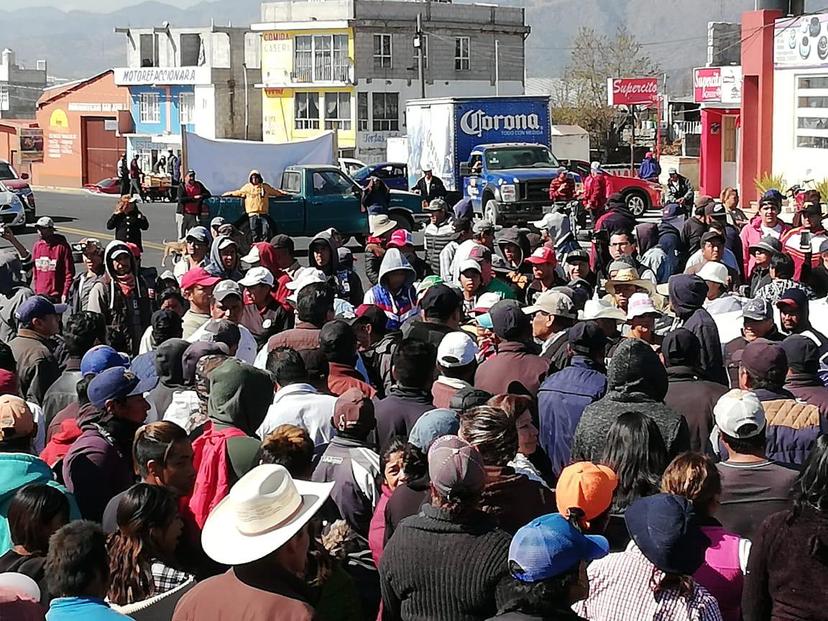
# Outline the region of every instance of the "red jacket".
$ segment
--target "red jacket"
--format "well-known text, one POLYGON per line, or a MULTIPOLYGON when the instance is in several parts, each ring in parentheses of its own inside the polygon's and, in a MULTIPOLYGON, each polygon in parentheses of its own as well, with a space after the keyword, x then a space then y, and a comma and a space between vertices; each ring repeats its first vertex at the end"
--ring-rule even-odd
POLYGON ((44 295, 59 301, 67 297, 75 274, 75 269, 71 249, 65 237, 55 234, 49 244, 41 238, 35 243, 32 252, 34 266, 33 287, 35 294, 44 295))
POLYGON ((568 177, 561 178, 560 176, 552 180, 549 187, 549 199, 554 201, 561 200, 569 201, 573 199, 575 194, 575 184, 573 180, 568 177))
POLYGON ((584 202, 586 207, 590 209, 602 210, 606 202, 607 198, 608 186, 606 177, 603 173, 596 175, 588 175, 584 181, 584 202))

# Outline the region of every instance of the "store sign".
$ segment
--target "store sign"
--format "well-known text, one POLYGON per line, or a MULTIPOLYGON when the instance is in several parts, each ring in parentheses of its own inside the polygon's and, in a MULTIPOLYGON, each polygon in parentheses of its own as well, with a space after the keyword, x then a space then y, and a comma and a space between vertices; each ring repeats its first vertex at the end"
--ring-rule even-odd
POLYGON ((657 103, 659 96, 659 78, 655 77, 645 78, 611 78, 607 79, 608 101, 609 106, 624 105, 634 105, 653 106, 657 103))
POLYGON ((116 85, 132 86, 137 85, 188 85, 211 84, 211 67, 143 67, 141 68, 114 68, 114 80, 116 85))
POLYGON ((104 112, 114 112, 129 109, 128 105, 123 103, 90 103, 76 102, 68 104, 68 110, 75 112, 93 112, 97 113, 104 112))
POLYGON ((710 104, 720 104, 737 106, 741 104, 742 82, 741 66, 726 66, 724 67, 710 67, 696 68, 693 73, 694 99, 695 103, 710 104))
POLYGON ((44 150, 44 137, 43 130, 39 128, 19 128, 18 133, 21 159, 28 162, 35 161, 42 161, 44 150))
POLYGON ((774 66, 778 69, 789 69, 816 68, 828 66, 828 14, 821 14, 779 19, 774 23, 774 66))

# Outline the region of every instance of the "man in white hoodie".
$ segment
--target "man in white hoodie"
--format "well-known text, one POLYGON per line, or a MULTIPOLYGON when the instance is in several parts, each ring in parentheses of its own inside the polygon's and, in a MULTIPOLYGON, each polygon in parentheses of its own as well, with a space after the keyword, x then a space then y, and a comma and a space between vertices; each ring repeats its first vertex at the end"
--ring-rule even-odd
POLYGON ((273 401, 261 425, 257 431, 258 436, 263 439, 277 427, 284 424, 293 424, 305 429, 313 440, 316 450, 328 444, 333 434, 331 422, 337 397, 323 394, 310 384, 304 361, 297 351, 288 347, 277 347, 268 354, 267 368, 274 380, 276 390, 273 401))

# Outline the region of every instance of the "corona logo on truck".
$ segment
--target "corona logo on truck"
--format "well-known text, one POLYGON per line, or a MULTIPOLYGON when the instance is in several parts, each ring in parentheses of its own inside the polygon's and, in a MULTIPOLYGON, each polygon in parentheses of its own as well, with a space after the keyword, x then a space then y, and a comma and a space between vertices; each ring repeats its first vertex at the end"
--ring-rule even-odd
POLYGON ((502 130, 508 131, 521 130, 541 130, 541 124, 539 116, 533 113, 527 114, 502 114, 488 115, 482 109, 468 110, 460 119, 460 128, 465 134, 481 137, 484 132, 502 130))

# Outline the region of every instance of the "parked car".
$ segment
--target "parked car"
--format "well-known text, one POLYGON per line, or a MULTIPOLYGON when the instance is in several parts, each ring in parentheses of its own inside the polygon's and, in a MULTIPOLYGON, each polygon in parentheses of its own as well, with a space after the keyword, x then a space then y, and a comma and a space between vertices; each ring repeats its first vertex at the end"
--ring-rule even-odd
POLYGON ((352 177, 354 173, 361 168, 365 167, 365 163, 357 159, 351 158, 339 158, 338 161, 340 169, 348 175, 352 177))
POLYGON ((23 203, 18 194, 0 182, 0 223, 18 229, 24 227, 26 223, 26 211, 23 203))
POLYGON ((389 189, 393 189, 406 191, 409 189, 408 182, 408 168, 406 163, 394 162, 385 162, 377 164, 369 165, 356 171, 352 176, 360 185, 365 186, 368 177, 373 176, 380 178, 386 184, 389 189))
MULTIPOLYGON (((269 198, 269 217, 273 232, 297 236, 313 235, 332 226, 346 237, 364 238, 368 232, 368 217, 361 204, 362 188, 335 166, 323 165, 294 165, 286 168, 282 175, 281 188, 288 195, 269 198)), ((423 213, 420 197, 412 192, 391 190, 389 215, 403 228, 415 231, 416 223, 428 219, 428 215, 423 213)), ((244 210, 243 199, 231 197, 212 197, 206 201, 211 217, 221 216, 244 232, 249 231, 249 223, 244 210)))
POLYGON ((117 177, 111 177, 102 180, 96 183, 91 183, 83 185, 83 189, 91 193, 97 194, 118 195, 120 194, 120 183, 117 177))
POLYGON ((9 162, 0 159, 0 181, 5 187, 13 192, 19 197, 25 212, 25 223, 33 223, 36 219, 36 208, 35 197, 28 181, 30 176, 26 173, 19 175, 9 162))
POLYGON ((659 184, 653 183, 634 177, 607 174, 607 180, 608 194, 619 193, 623 196, 626 204, 635 217, 640 217, 647 211, 661 206, 662 196, 662 188, 659 184))

